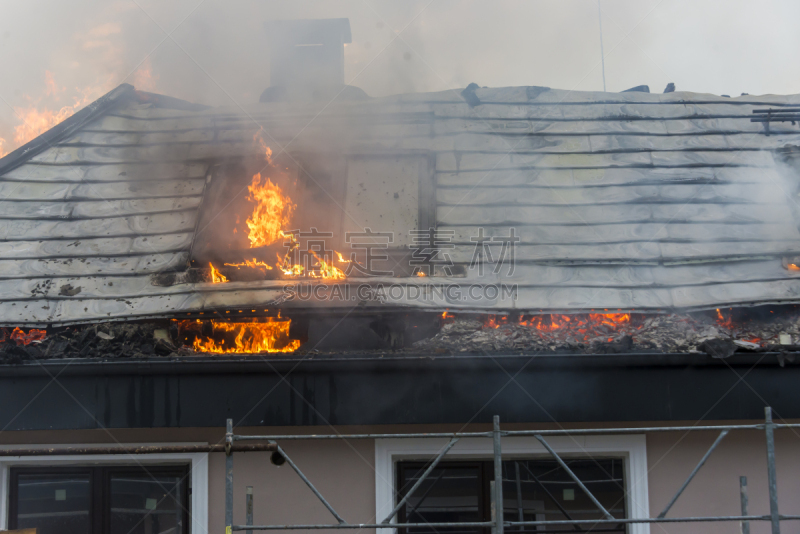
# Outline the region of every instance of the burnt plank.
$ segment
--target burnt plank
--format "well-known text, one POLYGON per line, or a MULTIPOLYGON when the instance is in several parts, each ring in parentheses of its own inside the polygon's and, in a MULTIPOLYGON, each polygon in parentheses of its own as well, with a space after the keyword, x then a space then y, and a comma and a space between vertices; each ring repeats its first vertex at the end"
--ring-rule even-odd
MULTIPOLYGON (((474 118, 470 119, 437 117, 433 129, 436 136, 468 133, 481 134, 498 134, 522 136, 577 136, 593 135, 634 136, 681 136, 734 135, 744 134, 752 136, 755 143, 759 142, 756 135, 763 133, 763 125, 744 119, 703 118, 671 120, 653 120, 649 119, 637 120, 557 120, 556 118, 515 120, 511 119, 490 119, 474 118)), ((777 123, 769 129, 776 134, 791 136, 798 136, 798 128, 788 123, 777 123)), ((760 142, 769 143, 768 138, 760 142)))
POLYGON ((437 172, 437 184, 441 186, 463 186, 492 185, 496 187, 503 187, 524 185, 532 187, 552 188, 557 187, 597 187, 648 184, 669 184, 690 183, 694 184, 717 183, 762 183, 765 179, 778 178, 774 172, 767 173, 762 170, 755 171, 750 168, 742 167, 738 168, 692 167, 690 168, 606 168, 584 169, 537 169, 533 168, 446 172, 437 172))
POLYGON ((145 199, 47 202, 37 201, 0 201, 0 220, 16 220, 29 219, 36 220, 59 219, 88 219, 164 213, 169 213, 197 208, 201 200, 200 196, 188 197, 145 199))
POLYGON ((637 204, 624 205, 565 207, 544 206, 530 207, 516 207, 512 206, 475 208, 471 206, 446 206, 437 210, 437 219, 439 225, 467 225, 471 226, 492 225, 501 225, 505 226, 531 224, 601 224, 618 223, 635 224, 659 222, 663 224, 684 223, 707 223, 748 224, 775 223, 791 224, 792 217, 787 206, 755 204, 744 210, 735 205, 697 204, 637 204))
POLYGON ((209 165, 202 163, 142 163, 96 165, 53 165, 26 163, 0 176, 0 180, 56 182, 119 182, 151 180, 166 180, 182 178, 204 178, 209 165))
POLYGON ((794 225, 782 224, 751 224, 735 225, 711 223, 707 224, 657 223, 634 224, 598 224, 562 226, 551 224, 507 226, 441 226, 437 228, 443 236, 448 234, 453 243, 473 243, 482 230, 485 237, 509 237, 513 227, 514 235, 520 238, 519 243, 534 244, 592 244, 647 241, 679 241, 704 243, 708 242, 765 241, 800 241, 800 233, 794 225))
POLYGON ((192 233, 184 233, 155 235, 135 237, 125 237, 65 239, 43 239, 32 241, 0 241, 0 257, 7 259, 64 258, 73 257, 102 256, 116 256, 130 254, 169 252, 188 249, 192 241, 192 233))
POLYGON ((737 152, 733 155, 723 152, 693 151, 638 152, 604 154, 533 154, 511 153, 506 152, 500 153, 438 153, 436 160, 436 171, 449 171, 484 170, 489 171, 512 168, 565 168, 640 167, 742 166, 755 167, 771 167, 775 163, 768 152, 737 152))
POLYGON ((677 202, 728 203, 748 204, 753 203, 785 203, 785 196, 780 190, 764 188, 762 184, 747 184, 713 185, 709 184, 663 185, 648 185, 620 187, 587 188, 583 187, 550 189, 544 188, 506 187, 502 188, 492 187, 490 182, 480 187, 464 187, 440 188, 435 192, 438 205, 470 205, 481 206, 504 205, 527 205, 531 206, 552 205, 595 205, 625 203, 677 202))
POLYGON ((66 199, 92 199, 111 200, 145 198, 172 197, 188 197, 202 194, 205 182, 203 178, 194 179, 147 181, 124 181, 111 184, 105 183, 45 182, 5 181, 0 180, 0 197, 4 200, 38 200, 42 201, 66 199))
POLYGON ((155 273, 183 267, 188 259, 188 252, 165 253, 111 257, 69 258, 29 259, 21 260, 0 260, 0 279, 14 279, 97 275, 110 274, 125 274, 130 275, 155 273))
POLYGON ((800 275, 786 270, 779 259, 672 265, 561 265, 519 263, 510 273, 507 267, 496 273, 490 268, 485 268, 483 278, 477 274, 477 269, 467 269, 467 280, 480 281, 485 284, 512 283, 533 287, 602 287, 611 288, 664 287, 668 288, 701 286, 725 283, 744 283, 756 281, 800 280, 800 275))
POLYGON ((760 282, 754 281, 743 283, 715 284, 701 287, 681 288, 670 289, 675 306, 690 308, 713 308, 727 306, 745 305, 759 303, 791 303, 800 301, 800 278, 760 282))
POLYGON ((194 291, 189 285, 176 285, 168 287, 152 285, 151 275, 132 276, 124 275, 103 274, 101 275, 87 275, 64 277, 33 278, 29 279, 6 280, 0 279, 0 300, 9 301, 51 299, 49 300, 90 299, 95 298, 104 299, 126 297, 156 296, 189 292, 194 291), (61 294, 63 286, 80 287, 80 292, 67 296, 61 294))
MULTIPOLYGON (((654 262, 662 258, 658 243, 645 241, 639 242, 556 245, 546 244, 539 245, 517 244, 513 253, 515 261, 548 261, 607 262, 612 261, 620 263, 631 262, 654 262)), ((475 257, 476 249, 474 245, 457 245, 447 252, 454 263, 471 263, 475 257)), ((502 256, 502 244, 488 244, 479 250, 484 253, 484 259, 489 252, 493 260, 498 261, 502 256)), ((510 252, 506 249, 505 261, 510 261, 510 252)))
POLYGON ((0 226, 0 240, 13 241, 22 241, 38 239, 102 237, 119 236, 130 236, 151 235, 178 232, 193 231, 196 214, 195 210, 182 212, 124 217, 89 219, 75 221, 9 220, 0 226))
POLYGON ((749 120, 754 109, 764 109, 761 104, 700 103, 686 102, 682 104, 666 105, 659 103, 607 103, 599 102, 592 105, 572 106, 559 103, 532 105, 527 103, 505 104, 484 103, 479 106, 470 108, 463 100, 459 103, 438 103, 431 105, 436 117, 475 119, 520 119, 543 120, 552 119, 581 121, 602 120, 614 120, 619 121, 648 119, 659 120, 677 120, 701 118, 745 118, 749 120))
POLYGON ((738 258, 755 259, 761 256, 796 255, 800 253, 800 240, 772 241, 763 240, 759 241, 705 242, 701 243, 659 243, 664 263, 702 259, 709 261, 728 258, 738 258))
POLYGON ((7 200, 57 200, 66 198, 69 194, 73 187, 70 183, 15 182, 6 182, 0 181, 0 199, 7 200))

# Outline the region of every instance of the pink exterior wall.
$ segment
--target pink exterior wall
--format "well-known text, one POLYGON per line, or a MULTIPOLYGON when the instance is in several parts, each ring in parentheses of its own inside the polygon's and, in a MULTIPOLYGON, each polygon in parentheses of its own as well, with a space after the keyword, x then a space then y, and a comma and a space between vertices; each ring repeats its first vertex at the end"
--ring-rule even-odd
MULTIPOLYGON (((749 515, 769 514, 765 437, 763 431, 739 431, 728 435, 712 454, 671 510, 667 517, 694 516, 735 515, 740 514, 739 475, 748 478, 749 515)), ((655 517, 663 509, 717 436, 709 432, 687 434, 679 433, 654 433, 647 436, 650 513, 655 517)), ((790 430, 776 431, 776 459, 780 514, 800 515, 800 434, 790 430)), ((719 523, 654 525, 650 528, 652 533, 705 533, 734 534, 740 532, 738 523, 719 523)), ((786 534, 800 533, 800 521, 781 523, 781 533, 786 534)), ((752 522, 751 534, 770 533, 769 522, 752 522)))
MULTIPOLYGON (((721 444, 670 512, 669 516, 735 515, 739 513, 739 475, 748 476, 751 514, 768 514, 764 433, 760 431, 731 433, 721 444)), ((282 442, 287 452, 345 519, 352 522, 370 522, 375 520, 374 442, 370 440, 342 441, 341 440, 282 442)), ((270 463, 269 453, 239 453, 235 458, 234 480, 235 484, 234 507, 236 523, 244 523, 245 486, 254 486, 255 522, 279 524, 326 522, 334 520, 287 464, 279 468, 270 463)), ((717 433, 650 433, 647 438, 650 515, 657 516, 716 437, 717 433)), ((63 432, 4 432, 0 438, 0 444, 22 443, 185 442, 219 442, 223 436, 222 429, 165 429, 63 432)), ((780 511, 784 514, 800 514, 800 435, 791 431, 777 431, 776 446, 780 511)), ((209 533, 224 533, 224 454, 213 454, 209 462, 209 533)), ((652 525, 651 533, 739 533, 738 522, 652 525)), ((397 432, 454 431, 454 427, 418 427, 339 428, 340 432, 397 432)), ((330 433, 331 429, 246 428, 236 430, 242 433, 330 433)), ((800 534, 800 522, 782 522, 782 534, 800 534)), ((752 534, 769 533, 769 523, 752 523, 752 534)), ((487 430, 480 425, 467 430, 487 430)))
MULTIPOLYGON (((288 442, 280 445, 339 514, 350 522, 374 522, 375 505, 374 443, 370 440, 346 442, 338 441, 316 441, 288 442)), ((240 453, 234 457, 234 523, 245 524, 245 486, 254 486, 254 524, 336 523, 335 519, 287 464, 277 467, 270 462, 270 453, 240 453)), ((209 532, 224 533, 225 454, 210 454, 209 475, 209 532)))

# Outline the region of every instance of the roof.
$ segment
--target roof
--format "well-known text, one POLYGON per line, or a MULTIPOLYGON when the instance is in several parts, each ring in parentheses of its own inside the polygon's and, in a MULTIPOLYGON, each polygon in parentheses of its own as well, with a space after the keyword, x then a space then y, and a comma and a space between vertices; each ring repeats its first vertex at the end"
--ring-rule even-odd
MULTIPOLYGON (((447 284, 519 284, 514 302, 487 299, 468 303, 444 298, 362 303, 367 308, 417 307, 429 309, 580 311, 599 308, 637 310, 685 309, 800 301, 800 276, 782 267, 781 258, 800 254, 794 191, 772 154, 774 150, 800 144, 800 128, 789 123, 771 124, 771 136, 762 135, 762 126, 749 120, 754 109, 800 104, 800 95, 723 97, 685 92, 662 94, 581 92, 532 87, 477 89, 468 104, 459 91, 410 94, 352 102, 341 101, 298 104, 261 103, 244 106, 203 109, 136 92, 127 85, 109 93, 102 102, 0 160, 0 324, 58 324, 160 316, 225 307, 247 307, 280 301, 285 281, 153 285, 152 274, 186 267, 211 164, 222 158, 256 154, 252 136, 263 127, 274 150, 291 143, 292 150, 312 151, 320 147, 346 155, 422 155, 430 158, 434 176, 437 228, 454 231, 456 247, 449 252, 454 262, 469 263, 475 250, 470 238, 483 226, 487 235, 507 235, 512 226, 521 240, 517 245, 514 274, 468 271, 466 278, 373 279, 369 281, 420 286, 447 284)), ((287 300, 281 307, 305 305, 287 300)))

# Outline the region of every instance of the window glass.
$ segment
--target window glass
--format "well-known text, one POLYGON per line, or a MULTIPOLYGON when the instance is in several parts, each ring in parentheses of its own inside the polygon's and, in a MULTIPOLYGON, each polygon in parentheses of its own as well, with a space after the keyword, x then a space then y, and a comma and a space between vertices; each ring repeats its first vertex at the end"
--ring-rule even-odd
POLYGON ((12 468, 10 472, 8 524, 11 530, 37 528, 37 534, 187 534, 188 513, 188 474, 186 466, 94 466, 78 467, 12 468))
POLYGON ((91 526, 91 507, 90 474, 20 474, 17 480, 17 529, 36 528, 38 534, 89 534, 91 526))
MULTIPOLYGON (((555 460, 541 459, 523 459, 503 461, 503 516, 506 521, 540 521, 595 520, 603 519, 603 514, 561 466, 555 460)), ((490 483, 494 478, 493 462, 475 461, 466 462, 446 461, 440 463, 414 492, 401 511, 398 520, 405 523, 459 522, 490 521, 490 483)), ((564 459, 570 469, 615 518, 626 518, 623 463, 621 459, 564 459)), ((398 467, 398 501, 403 497, 424 472, 426 465, 419 462, 401 462, 398 467)), ((548 532, 575 531, 574 525, 539 525, 523 527, 509 527, 508 532, 548 532)), ((472 533, 481 532, 488 534, 489 529, 415 527, 406 529, 406 534, 446 532, 472 533)), ((584 525, 579 528, 583 530, 625 533, 625 525, 584 525)))
MULTIPOLYGON (((503 494, 504 520, 509 521, 526 521, 603 519, 603 514, 567 473, 555 460, 516 460, 503 462, 503 494)), ((622 459, 575 460, 565 459, 570 469, 614 517, 623 519, 626 515, 622 459)), ((571 525, 539 526, 531 531, 575 531, 571 525)), ((601 530, 608 532, 625 532, 625 525, 603 526, 601 530)), ((584 530, 592 525, 583 525, 584 530)))
POLYGON ((110 477, 110 534, 145 534, 169 532, 182 532, 183 507, 181 506, 182 486, 181 477, 130 473, 112 473, 110 477))
MULTIPOLYGON (((416 489, 404 507, 403 514, 405 523, 467 522, 481 521, 482 510, 481 471, 480 465, 445 465, 433 470, 420 487, 416 489)), ((401 469, 400 492, 405 492, 414 485, 427 467, 420 464, 410 464, 401 469)), ((477 532, 481 529, 429 528, 420 527, 407 529, 408 533, 431 533, 438 532, 459 533, 470 533, 477 532)))

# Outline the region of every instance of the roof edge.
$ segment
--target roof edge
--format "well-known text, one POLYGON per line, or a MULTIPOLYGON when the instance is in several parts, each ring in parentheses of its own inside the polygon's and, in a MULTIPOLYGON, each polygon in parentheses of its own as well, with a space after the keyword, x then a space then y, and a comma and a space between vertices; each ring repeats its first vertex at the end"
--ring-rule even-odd
POLYGON ((156 93, 135 90, 134 93, 137 101, 143 104, 150 104, 155 108, 180 110, 185 111, 203 111, 211 108, 211 106, 191 102, 178 98, 156 93))
POLYGON ((65 137, 73 134, 87 123, 97 118, 112 108, 130 99, 135 93, 135 89, 131 84, 123 83, 55 126, 0 159, 0 175, 10 171, 22 165, 34 156, 51 147, 65 137))

